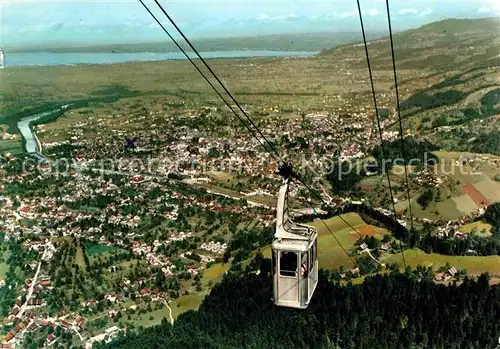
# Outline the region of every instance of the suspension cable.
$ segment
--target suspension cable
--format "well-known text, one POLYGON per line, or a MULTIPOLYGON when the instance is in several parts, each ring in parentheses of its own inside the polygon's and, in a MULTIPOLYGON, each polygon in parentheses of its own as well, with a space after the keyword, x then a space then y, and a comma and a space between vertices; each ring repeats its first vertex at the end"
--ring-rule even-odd
POLYGON ((397 111, 399 124, 399 129, 401 141, 401 146, 403 158, 404 169, 408 200, 411 226, 411 230, 413 231, 414 227, 411 200, 409 184, 407 166, 407 161, 405 153, 404 140, 404 135, 403 131, 401 115, 400 110, 400 104, 398 88, 397 69, 396 71, 395 55, 391 22, 390 13, 389 0, 386 0, 386 4, 388 23, 390 41, 392 60, 395 89, 397 107, 397 111))
MULTIPOLYGON (((221 99, 224 103, 231 111, 243 124, 249 131, 259 142, 263 147, 267 150, 265 145, 257 136, 254 131, 245 122, 241 117, 226 100, 212 83, 196 64, 189 56, 186 52, 181 46, 172 36, 153 13, 150 10, 143 1, 144 0, 139 0, 142 5, 173 42, 200 74, 221 99)), ((273 155, 273 154, 268 152, 271 156, 277 163, 279 162, 273 155)))
MULTIPOLYGON (((391 182, 390 176, 387 164, 384 160, 384 154, 386 154, 379 114, 377 104, 376 92, 375 91, 371 66, 367 44, 366 36, 365 31, 360 4, 360 0, 357 0, 358 11, 360 22, 364 45, 365 52, 369 74, 369 78, 370 82, 376 119, 378 128, 378 132, 381 146, 382 157, 382 161, 384 166, 383 170, 386 174, 393 211, 394 220, 398 221, 397 220, 395 202, 391 182)), ((401 240, 399 243, 404 267, 406 270, 406 263, 405 258, 401 244, 401 240)))
MULTIPOLYGON (((172 24, 186 41, 190 47, 221 86, 243 114, 266 142, 271 150, 276 154, 279 160, 284 162, 281 157, 266 138, 240 105, 220 80, 203 58, 182 32, 173 19, 168 14, 157 0, 155 2, 172 24)), ((262 144, 256 135, 234 110, 222 96, 215 87, 201 71, 191 59, 185 51, 169 33, 143 2, 142 0, 139 0, 141 3, 169 37, 196 68, 214 90, 217 94, 245 126, 249 129, 253 136, 257 138, 261 144, 262 144)), ((297 178, 304 186, 327 206, 329 206, 322 197, 315 193, 312 188, 299 177, 298 175, 297 178)), ((357 264, 349 255, 345 249, 340 243, 326 223, 320 218, 322 222, 340 246, 355 265, 357 264)), ((349 223, 345 219, 339 215, 339 218, 349 227, 361 237, 363 236, 349 223)), ((268 152, 270 151, 264 145, 264 149, 268 152)), ((269 154, 278 162, 272 153, 269 154)))
MULTIPOLYGON (((353 265, 357 267, 358 265, 356 261, 349 255, 347 251, 342 245, 338 239, 334 234, 329 227, 324 221, 323 219, 319 218, 322 223, 327 229, 342 249, 344 252, 349 258, 353 264, 353 265)), ((339 218, 359 235, 362 237, 362 235, 350 224, 340 215, 338 215, 339 218)), ((304 200, 302 201, 304 201, 315 211, 314 207, 308 199, 303 194, 304 200)), ((302 180, 297 180, 302 184, 304 183, 300 181, 302 180)))
POLYGON ((162 6, 158 1, 159 0, 154 0, 157 5, 164 14, 190 47, 213 76, 235 104, 246 118, 268 145, 271 150, 279 157, 280 155, 255 124, 248 115, 245 111, 218 77, 213 71, 189 40, 175 22, 165 10, 162 6))
MULTIPOLYGON (((231 98, 244 114, 252 125, 267 143, 272 150, 274 150, 280 161, 284 162, 280 155, 276 152, 272 146, 263 135, 255 124, 245 112, 213 71, 192 44, 188 40, 174 21, 167 13, 159 3, 155 0, 155 1, 162 11, 190 46, 191 48, 204 64, 210 72, 231 98)), ((221 99, 229 106, 228 104, 215 87, 206 77, 196 65, 189 57, 185 51, 170 34, 159 21, 151 12, 143 2, 142 0, 139 0, 149 13, 157 22, 181 51, 190 61, 204 77, 205 79, 216 92, 221 99)), ((351 258, 335 236, 329 227, 322 221, 332 235, 336 240, 347 255, 351 258)), ((339 216, 342 221, 343 221, 360 236, 362 236, 355 228, 346 221, 343 217, 339 216)), ((298 178, 303 185, 307 187, 309 191, 313 191, 302 179, 298 178)), ((239 115, 231 108, 230 108, 237 116, 239 120, 243 122, 250 130, 249 126, 245 124, 239 115)), ((252 135, 257 138, 258 138, 255 133, 251 131, 252 135)), ((328 206, 321 197, 320 198, 324 204, 328 206)), ((264 149, 269 152, 269 151, 264 145, 264 149)), ((357 265, 355 261, 353 261, 353 265, 357 265)), ((272 157, 273 154, 269 153, 272 157)))

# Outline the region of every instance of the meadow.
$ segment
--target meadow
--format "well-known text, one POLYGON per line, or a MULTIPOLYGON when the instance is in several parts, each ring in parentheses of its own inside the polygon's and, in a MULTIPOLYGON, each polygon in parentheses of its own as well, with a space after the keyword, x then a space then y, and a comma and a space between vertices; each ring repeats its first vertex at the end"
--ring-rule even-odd
POLYGON ((8 249, 1 252, 0 253, 1 253, 0 256, 1 256, 3 261, 1 262, 0 263, 0 280, 5 278, 6 275, 9 269, 9 265, 8 265, 7 261, 10 255, 10 251, 8 249))
POLYGON ((204 293, 190 293, 192 294, 182 296, 172 301, 170 305, 172 312, 172 317, 175 319, 182 313, 189 310, 197 310, 203 300, 207 294, 206 292, 204 293))
MULTIPOLYGON (((352 268, 353 264, 344 252, 342 247, 348 251, 353 248, 355 243, 359 236, 338 217, 334 217, 324 221, 331 230, 342 246, 341 248, 328 230, 319 220, 309 223, 318 229, 318 259, 320 268, 336 270, 342 267, 346 270, 352 268)), ((448 263, 458 269, 467 269, 470 275, 478 275, 487 272, 494 276, 500 276, 500 256, 447 256, 434 253, 429 254, 417 249, 413 249, 404 251, 406 264, 415 269, 418 265, 431 266, 436 270, 440 267, 444 266, 448 263)), ((362 220, 360 216, 354 213, 351 213, 341 216, 357 230, 361 232, 365 231, 366 227, 370 227, 377 233, 373 236, 381 240, 384 234, 391 234, 384 229, 368 225, 362 220)), ((389 264, 396 263, 402 271, 403 265, 403 256, 397 249, 390 253, 383 253, 380 259, 382 263, 389 264)), ((464 226, 464 230, 470 230, 474 228, 486 228, 490 225, 478 222, 470 225, 464 226)), ((271 247, 267 246, 261 251, 266 258, 271 258, 271 247)))
MULTIPOLYGON (((356 241, 360 238, 359 234, 366 236, 368 232, 373 232, 375 237, 381 240, 385 235, 390 233, 384 229, 368 225, 357 213, 348 213, 340 216, 353 227, 351 229, 342 219, 337 216, 322 221, 316 220, 307 224, 315 227, 318 231, 318 259, 320 268, 337 270, 341 267, 347 270, 354 266, 350 258, 345 254, 344 249, 348 251, 354 247, 356 241)), ((271 258, 271 246, 267 246, 261 250, 265 258, 271 258)))
MULTIPOLYGON (((405 250, 404 254, 406 265, 411 266, 413 269, 419 265, 427 267, 431 267, 435 270, 447 264, 460 270, 466 269, 469 275, 476 276, 486 272, 495 277, 500 277, 500 256, 447 256, 434 253, 428 254, 420 250, 414 249, 412 250, 405 250)), ((387 263, 396 263, 401 269, 403 265, 403 258, 401 253, 384 255, 381 259, 382 262, 387 263)))

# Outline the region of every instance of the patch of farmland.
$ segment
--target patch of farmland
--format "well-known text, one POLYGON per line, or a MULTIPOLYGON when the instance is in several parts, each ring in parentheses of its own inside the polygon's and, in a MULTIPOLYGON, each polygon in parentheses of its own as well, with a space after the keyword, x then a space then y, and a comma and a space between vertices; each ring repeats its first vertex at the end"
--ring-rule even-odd
POLYGON ((464 195, 458 196, 451 199, 456 205, 457 210, 458 210, 464 215, 473 212, 479 208, 469 195, 465 194, 464 195))
POLYGON ((493 202, 500 201, 500 183, 497 182, 490 179, 487 179, 480 182, 474 184, 475 187, 488 201, 493 202))
POLYGON ((463 188, 464 192, 472 199, 477 206, 482 207, 487 206, 489 203, 488 199, 479 191, 478 191, 474 185, 473 185, 467 184, 469 185, 464 185, 463 188))

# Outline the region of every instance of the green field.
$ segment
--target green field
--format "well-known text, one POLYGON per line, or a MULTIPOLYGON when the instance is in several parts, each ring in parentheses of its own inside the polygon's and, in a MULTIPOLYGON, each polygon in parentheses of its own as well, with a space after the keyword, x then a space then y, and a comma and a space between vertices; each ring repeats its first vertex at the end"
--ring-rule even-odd
POLYGON ((0 279, 4 279, 7 272, 8 272, 9 268, 8 264, 4 262, 3 262, 1 263, 0 264, 0 279))
POLYGON ((466 224, 459 227, 459 231, 462 232, 470 233, 471 231, 475 231, 475 234, 479 236, 484 236, 488 237, 491 236, 491 230, 492 226, 489 224, 481 221, 477 221, 472 223, 466 224), (483 233, 483 230, 486 230, 486 233, 483 233))
POLYGON ((230 263, 217 263, 212 265, 203 272, 203 276, 202 280, 204 284, 208 284, 210 281, 213 285, 214 284, 220 281, 222 278, 224 274, 230 267, 230 263))
MULTIPOLYGON (((342 248, 347 250, 351 249, 356 241, 359 237, 350 227, 338 217, 334 217, 324 221, 324 222, 339 241, 342 247, 337 242, 330 232, 319 219, 310 224, 317 228, 318 232, 318 259, 320 268, 331 269, 338 269, 341 265, 346 269, 350 269, 354 266, 351 261, 342 248)), ((349 213, 342 216, 351 226, 357 229, 366 225, 359 215, 354 213, 349 213)))
MULTIPOLYGON (((487 271, 491 275, 496 276, 500 275, 500 256, 449 256, 437 254, 436 253, 428 254, 420 250, 413 249, 415 250, 406 250, 404 253, 406 264, 414 268, 419 265, 428 267, 431 266, 436 269, 448 263, 458 269, 467 269, 469 275, 478 275, 487 271)), ((396 254, 386 254, 380 260, 385 263, 397 263, 401 268, 403 264, 401 252, 396 254)))
MULTIPOLYGON (((207 293, 193 293, 191 294, 182 296, 172 301, 170 305, 172 309, 172 316, 175 320, 180 314, 189 310, 196 310, 199 306, 205 297, 207 293)), ((168 312, 168 308, 167 311, 168 312)))
MULTIPOLYGON (((352 269, 353 264, 342 248, 348 251, 352 248, 359 237, 359 235, 340 218, 337 216, 323 221, 328 227, 328 228, 318 219, 309 224, 317 228, 318 232, 318 259, 320 268, 331 269, 338 269, 342 266, 346 269, 352 269), (338 240, 338 243, 328 229, 329 228, 338 240)), ((348 213, 340 216, 358 231, 362 227, 368 226, 357 213, 348 213)), ((384 234, 389 234, 386 230, 378 227, 370 226, 377 234, 375 236, 381 240, 384 234)), ((271 246, 267 246, 261 251, 266 258, 271 258, 271 246)))
POLYGON ((0 140, 0 154, 7 153, 9 153, 13 155, 18 154, 23 152, 22 142, 21 141, 11 140, 0 140))
POLYGON ((86 242, 84 244, 86 254, 90 257, 97 255, 104 254, 108 254, 114 251, 122 251, 124 250, 120 248, 115 246, 109 246, 101 244, 98 244, 86 242))
MULTIPOLYGON (((169 311, 167 307, 163 307, 163 308, 142 314, 140 315, 132 321, 135 325, 139 326, 148 327, 156 325, 158 325, 164 317, 165 319, 166 317, 167 321, 170 321, 169 315, 169 311), (153 320, 150 320, 151 315, 153 318, 153 320)), ((173 314, 173 310, 172 308, 172 312, 173 314)))

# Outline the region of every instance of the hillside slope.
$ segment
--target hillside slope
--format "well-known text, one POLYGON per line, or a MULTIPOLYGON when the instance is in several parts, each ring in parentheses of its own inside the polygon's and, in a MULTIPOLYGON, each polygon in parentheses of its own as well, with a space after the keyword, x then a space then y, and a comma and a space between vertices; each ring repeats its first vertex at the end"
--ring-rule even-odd
MULTIPOLYGON (((448 19, 428 24, 421 27, 394 34, 393 38, 398 69, 429 69, 439 71, 451 69, 455 65, 462 69, 474 67, 480 65, 498 65, 498 55, 500 51, 500 18, 485 18, 481 19, 448 19)), ((392 64, 389 37, 369 42, 370 58, 374 68, 388 68, 392 64)), ((323 57, 348 57, 358 61, 353 67, 366 67, 363 44, 340 46, 336 48, 325 50, 319 54, 323 57)))
POLYGON ((159 326, 149 328, 99 348, 163 348, 313 348, 451 348, 493 348, 500 333, 500 310, 498 306, 500 291, 499 286, 488 286, 487 278, 481 277, 478 282, 465 281, 460 287, 448 287, 427 281, 418 282, 402 275, 377 276, 367 279, 362 286, 340 287, 329 281, 322 275, 311 304, 306 311, 275 307, 271 301, 271 280, 268 275, 236 274, 230 273, 221 283, 215 287, 197 312, 191 311, 181 315, 172 327, 166 320, 159 326))

